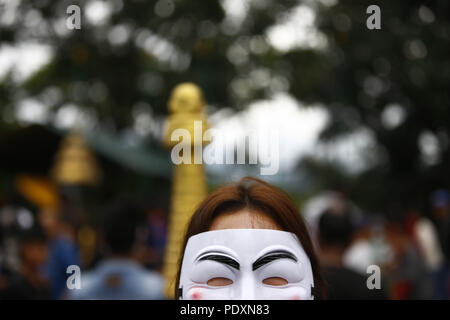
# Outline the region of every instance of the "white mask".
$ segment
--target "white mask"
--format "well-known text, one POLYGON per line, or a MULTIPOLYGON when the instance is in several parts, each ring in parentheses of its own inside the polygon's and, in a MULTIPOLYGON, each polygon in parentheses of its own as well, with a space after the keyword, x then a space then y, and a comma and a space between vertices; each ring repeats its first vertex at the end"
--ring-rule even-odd
POLYGON ((189 300, 193 299, 222 300, 275 300, 279 299, 286 300, 294 299, 307 300, 313 299, 311 291, 314 284, 311 264, 309 259, 295 234, 283 231, 264 229, 227 229, 221 230, 204 232, 191 237, 186 246, 180 276, 179 287, 181 291, 179 298, 189 300), (225 278, 230 280, 226 286, 217 286, 209 285, 208 281, 214 278, 225 278), (268 285, 266 278, 283 278, 288 282, 282 285, 268 285))

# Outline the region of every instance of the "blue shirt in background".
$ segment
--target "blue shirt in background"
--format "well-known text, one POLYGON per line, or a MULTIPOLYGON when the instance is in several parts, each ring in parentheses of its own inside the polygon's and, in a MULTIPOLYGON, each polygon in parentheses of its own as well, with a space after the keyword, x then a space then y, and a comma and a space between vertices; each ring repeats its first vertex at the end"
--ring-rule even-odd
POLYGON ((163 293, 164 279, 157 273, 146 269, 134 261, 126 259, 109 259, 102 262, 90 272, 81 275, 81 289, 74 289, 66 291, 68 299, 79 300, 131 300, 151 300, 164 299, 163 293))
POLYGON ((51 294, 53 299, 59 299, 66 288, 66 283, 67 279, 70 274, 67 274, 67 268, 71 265, 75 265, 80 266, 80 261, 76 244, 70 239, 63 237, 59 237, 52 240, 49 245, 49 259, 45 269, 47 273, 47 277, 49 278, 51 287, 51 294))

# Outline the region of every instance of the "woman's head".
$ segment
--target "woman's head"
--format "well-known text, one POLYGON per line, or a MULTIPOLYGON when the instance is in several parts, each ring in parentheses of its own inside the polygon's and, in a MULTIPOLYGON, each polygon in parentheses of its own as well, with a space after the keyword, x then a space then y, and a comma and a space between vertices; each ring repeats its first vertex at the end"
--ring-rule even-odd
MULTIPOLYGON (((264 251, 266 246, 281 244, 293 248, 293 257, 289 257, 291 250, 274 250, 274 254, 264 258, 267 264, 275 264, 274 259, 285 264, 269 277, 260 280, 264 286, 278 289, 290 287, 289 275, 283 277, 283 270, 293 270, 294 262, 308 268, 313 275, 316 292, 320 292, 320 286, 322 282, 318 264, 308 232, 302 218, 292 201, 286 194, 265 182, 255 178, 245 177, 236 184, 222 187, 213 192, 202 202, 194 213, 187 230, 183 247, 185 251, 189 239, 196 235, 200 235, 191 239, 191 246, 196 242, 203 241, 204 245, 215 244, 224 244, 219 239, 230 242, 237 241, 244 241, 245 245, 234 244, 234 251, 242 255, 241 249, 252 255, 251 251, 264 251), (292 242, 292 234, 296 235, 296 240, 292 242)), ((233 284, 232 274, 227 277, 214 269, 215 276, 210 279, 203 279, 204 287, 212 289, 226 287, 233 284)), ((202 267, 211 270, 212 266, 217 266, 218 257, 216 254, 214 259, 210 257, 207 259, 216 260, 210 266, 202 267)), ((181 271, 181 263, 177 281, 177 298, 180 297, 179 286, 181 271)), ((241 270, 238 261, 232 262, 228 261, 230 266, 239 265, 231 271, 241 270)), ((293 275, 292 282, 302 279, 306 276, 299 274, 297 278, 293 275)), ((253 262, 253 272, 259 271, 255 269, 255 265, 253 262)), ((197 261, 207 260, 201 257, 197 261)), ((268 276, 269 272, 260 272, 268 276)), ((299 294, 293 294, 295 298, 299 294)))

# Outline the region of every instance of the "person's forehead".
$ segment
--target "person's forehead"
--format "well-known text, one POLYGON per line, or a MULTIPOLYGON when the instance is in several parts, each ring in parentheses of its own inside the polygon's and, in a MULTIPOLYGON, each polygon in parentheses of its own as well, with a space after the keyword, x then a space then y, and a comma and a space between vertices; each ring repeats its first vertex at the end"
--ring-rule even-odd
POLYGON ((252 210, 247 209, 243 209, 236 212, 223 213, 216 217, 210 227, 210 231, 216 230, 237 229, 259 229, 282 230, 281 228, 273 218, 263 212, 252 210))
POLYGON ((303 250, 295 235, 291 233, 283 231, 263 229, 229 229, 225 230, 210 231, 198 234, 189 239, 185 252, 193 258, 205 252, 212 251, 224 251, 224 253, 233 253, 238 256, 237 258, 249 257, 259 253, 263 254, 265 251, 273 249, 281 249, 286 248, 299 256, 303 250))

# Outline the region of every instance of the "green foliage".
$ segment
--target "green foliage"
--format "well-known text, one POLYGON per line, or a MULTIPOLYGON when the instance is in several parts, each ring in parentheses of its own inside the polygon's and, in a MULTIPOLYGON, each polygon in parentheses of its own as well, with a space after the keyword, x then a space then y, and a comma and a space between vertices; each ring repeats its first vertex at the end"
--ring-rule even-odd
POLYGON ((355 192, 367 203, 367 198, 371 196, 371 204, 375 207, 397 200, 407 203, 426 203, 428 193, 436 187, 450 187, 449 154, 450 94, 449 88, 450 78, 450 7, 449 1, 357 1, 343 0, 328 10, 322 10, 320 28, 326 33, 331 44, 330 53, 335 63, 327 85, 331 94, 324 96, 334 119, 322 134, 325 139, 333 139, 337 135, 364 126, 371 129, 383 151, 383 160, 375 167, 359 176, 354 185, 355 192), (437 137, 437 159, 429 163, 423 159, 419 139, 426 131, 437 137), (382 30, 368 30, 365 26, 365 9, 372 3, 381 7, 382 30), (402 107, 405 115, 404 120, 392 127, 383 124, 383 114, 392 103, 402 107))
MULTIPOLYGON (((249 86, 248 77, 254 70, 264 70, 269 76, 287 80, 289 93, 301 101, 323 103, 331 113, 331 122, 322 135, 322 139, 329 140, 362 127, 372 130, 382 151, 378 165, 350 181, 336 174, 336 179, 349 184, 356 196, 368 203, 387 202, 390 196, 405 200, 418 194, 426 194, 435 187, 450 187, 449 151, 450 95, 450 3, 444 0, 422 1, 368 1, 341 0, 329 7, 314 1, 317 14, 317 27, 326 35, 327 47, 322 51, 299 47, 283 53, 269 45, 265 36, 268 29, 300 3, 311 4, 307 1, 285 0, 250 1, 243 22, 234 26, 219 0, 161 0, 157 1, 139 0, 108 1, 112 6, 112 14, 104 24, 91 24, 83 14, 81 30, 74 30, 62 35, 54 27, 59 19, 65 22, 67 5, 78 4, 83 10, 93 1, 61 1, 38 0, 20 2, 18 19, 11 25, 0 25, 1 42, 15 44, 30 40, 53 46, 54 53, 52 61, 22 84, 14 83, 8 77, 0 81, 0 103, 5 113, 12 114, 19 100, 27 96, 38 98, 46 88, 55 87, 61 90, 63 97, 50 106, 54 111, 68 102, 95 111, 102 124, 112 124, 115 129, 128 128, 133 122, 133 106, 141 102, 148 103, 155 114, 164 114, 170 90, 181 81, 193 81, 202 87, 209 103, 217 107, 230 106, 241 109, 254 100, 268 97, 274 92, 266 86, 249 86), (438 142, 438 159, 430 164, 423 161, 418 141, 425 131, 434 135, 438 142), (381 7, 381 30, 367 30, 366 25, 366 7, 375 3, 381 7), (401 107, 405 116, 396 126, 388 126, 383 121, 387 106, 394 104, 401 107), (29 28, 29 19, 37 14, 42 17, 41 28, 29 28), (257 40, 266 50, 251 50, 251 42, 257 40), (230 58, 232 48, 241 54, 241 62, 230 58), (120 44, 110 40, 121 37, 125 31, 128 36, 120 44)), ((319 180, 326 186, 323 173, 328 171, 320 166, 319 180)))

